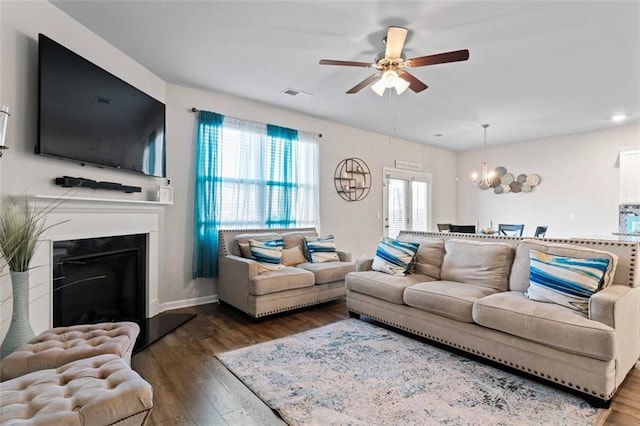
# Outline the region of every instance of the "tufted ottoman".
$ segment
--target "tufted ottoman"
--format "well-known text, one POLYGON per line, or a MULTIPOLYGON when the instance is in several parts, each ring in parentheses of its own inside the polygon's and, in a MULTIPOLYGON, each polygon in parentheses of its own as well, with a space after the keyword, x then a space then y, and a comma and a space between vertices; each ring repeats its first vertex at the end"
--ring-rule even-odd
POLYGON ((0 362, 0 381, 12 379, 34 371, 61 367, 69 362, 104 354, 114 354, 124 359, 129 365, 135 342, 140 330, 139 326, 132 322, 115 322, 52 328, 35 337, 0 362))
POLYGON ((153 405, 152 387, 134 371, 129 366, 123 359, 115 355, 107 354, 72 362, 59 368, 36 371, 0 384, 0 425, 18 424, 63 426, 72 425, 85 426, 118 424, 118 426, 135 425, 144 425, 153 405))

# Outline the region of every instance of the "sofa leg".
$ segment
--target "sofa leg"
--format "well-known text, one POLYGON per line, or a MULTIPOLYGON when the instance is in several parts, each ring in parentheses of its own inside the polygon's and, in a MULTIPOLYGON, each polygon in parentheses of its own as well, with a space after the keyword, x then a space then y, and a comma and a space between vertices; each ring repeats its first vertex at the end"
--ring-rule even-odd
POLYGON ((612 399, 606 400, 605 400, 595 397, 587 395, 582 395, 583 399, 590 405, 595 408, 599 408, 608 409, 610 408, 611 400, 612 399))
POLYGON ((349 311, 349 317, 351 318, 360 319, 360 314, 355 312, 349 311))

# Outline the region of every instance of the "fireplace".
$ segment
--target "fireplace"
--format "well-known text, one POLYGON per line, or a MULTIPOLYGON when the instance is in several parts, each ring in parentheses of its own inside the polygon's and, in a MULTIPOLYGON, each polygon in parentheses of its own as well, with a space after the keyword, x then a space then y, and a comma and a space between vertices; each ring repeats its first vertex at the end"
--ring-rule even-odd
MULTIPOLYGON (((158 296, 160 282, 163 278, 161 258, 162 238, 160 230, 164 228, 164 209, 166 204, 152 201, 73 197, 67 199, 47 215, 48 230, 32 261, 33 267, 30 271, 30 293, 29 310, 31 326, 36 334, 60 324, 83 323, 103 321, 134 320, 141 328, 134 352, 142 349, 195 315, 162 312, 158 296), (92 297, 91 307, 81 307, 87 297, 92 297), (130 270, 135 278, 123 278, 124 270, 130 270), (112 285, 98 286, 107 278, 113 279, 112 285), (61 313, 54 313, 59 305, 63 307, 61 313), (124 242, 123 248, 116 245, 119 240, 124 242), (131 239, 142 241, 142 246, 131 239)), ((60 197, 45 195, 31 195, 28 200, 33 206, 44 208, 57 201, 60 197)), ((0 309, 0 319, 7 325, 11 316, 5 316, 9 310, 0 309)))
POLYGON ((146 295, 145 289, 147 252, 146 247, 146 234, 130 235, 55 241, 53 247, 53 323, 54 327, 103 322, 131 321, 140 323, 145 317, 146 295))

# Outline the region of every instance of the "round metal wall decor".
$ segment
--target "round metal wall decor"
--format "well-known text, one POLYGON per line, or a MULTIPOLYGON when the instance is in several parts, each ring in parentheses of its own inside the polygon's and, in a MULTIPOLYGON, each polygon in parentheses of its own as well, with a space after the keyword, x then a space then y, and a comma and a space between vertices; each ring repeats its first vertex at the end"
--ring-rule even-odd
POLYGON ((334 173, 334 185, 337 192, 340 197, 347 201, 359 201, 364 199, 369 194, 371 186, 371 174, 368 166, 362 159, 355 157, 342 160, 337 166, 334 173))

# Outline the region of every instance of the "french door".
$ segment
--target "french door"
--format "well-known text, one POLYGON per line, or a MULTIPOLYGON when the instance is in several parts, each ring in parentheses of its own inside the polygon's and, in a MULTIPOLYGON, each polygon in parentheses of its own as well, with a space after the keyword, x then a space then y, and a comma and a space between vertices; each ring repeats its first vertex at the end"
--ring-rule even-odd
POLYGON ((384 190, 383 201, 385 213, 383 235, 395 239, 402 230, 427 231, 430 222, 431 212, 431 175, 427 174, 394 169, 384 168, 384 190))

